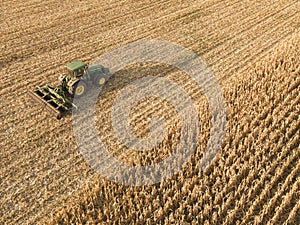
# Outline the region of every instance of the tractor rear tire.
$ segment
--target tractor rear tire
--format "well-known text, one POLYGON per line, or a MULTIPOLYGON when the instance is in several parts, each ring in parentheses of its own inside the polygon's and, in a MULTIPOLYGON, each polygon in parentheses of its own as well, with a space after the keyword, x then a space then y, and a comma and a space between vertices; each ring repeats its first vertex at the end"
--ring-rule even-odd
POLYGON ((98 87, 100 87, 104 85, 108 79, 108 76, 105 74, 99 74, 95 76, 94 81, 94 85, 98 87))
POLYGON ((84 81, 80 81, 76 83, 75 84, 73 88, 73 90, 74 98, 78 98, 84 96, 87 91, 87 85, 84 81))

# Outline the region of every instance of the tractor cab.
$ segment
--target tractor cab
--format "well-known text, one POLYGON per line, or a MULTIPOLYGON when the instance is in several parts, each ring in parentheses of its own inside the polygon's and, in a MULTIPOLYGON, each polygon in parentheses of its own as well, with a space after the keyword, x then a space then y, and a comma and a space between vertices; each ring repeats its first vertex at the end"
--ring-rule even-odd
POLYGON ((72 76, 78 78, 82 76, 83 76, 83 73, 84 75, 87 69, 87 64, 83 63, 84 62, 78 61, 76 60, 71 62, 66 65, 66 68, 71 75, 72 76))

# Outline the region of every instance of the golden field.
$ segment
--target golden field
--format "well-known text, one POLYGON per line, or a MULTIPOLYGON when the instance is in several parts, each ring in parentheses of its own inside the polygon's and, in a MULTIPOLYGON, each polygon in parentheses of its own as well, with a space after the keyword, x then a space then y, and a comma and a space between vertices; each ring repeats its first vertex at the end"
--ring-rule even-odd
POLYGON ((0 169, 0 224, 300 224, 300 63, 300 1, 276 0, 240 1, 232 0, 176 1, 172 0, 152 1, 135 1, 131 0, 115 1, 86 0, 64 1, 51 0, 47 1, 31 0, 24 2, 13 0, 1 2, 0 59, 2 82, 0 88, 1 142, 0 169), (157 184, 139 187, 130 187, 109 181, 92 169, 81 154, 73 134, 72 116, 68 115, 61 120, 57 120, 41 107, 30 99, 26 92, 41 84, 57 84, 64 65, 71 60, 77 59, 90 63, 106 52, 134 41, 151 39, 169 41, 183 46, 199 55, 206 63, 219 81, 224 97, 227 115, 226 132, 220 151, 210 166, 203 171, 199 170, 199 164, 209 137, 210 123, 207 103, 200 90, 185 74, 168 66, 152 63, 133 65, 115 73, 103 89, 98 102, 96 123, 99 135, 111 152, 120 160, 132 165, 144 165, 158 162, 171 153, 179 138, 180 122, 173 107, 161 99, 149 99, 136 104, 131 114, 131 127, 138 136, 146 135, 149 130, 148 119, 157 116, 165 117, 169 128, 167 138, 152 152, 139 153, 128 149, 115 137, 111 124, 110 112, 114 99, 127 84, 148 75, 165 77, 179 84, 191 98, 199 114, 199 122, 201 128, 195 153, 179 172, 170 178, 157 184))

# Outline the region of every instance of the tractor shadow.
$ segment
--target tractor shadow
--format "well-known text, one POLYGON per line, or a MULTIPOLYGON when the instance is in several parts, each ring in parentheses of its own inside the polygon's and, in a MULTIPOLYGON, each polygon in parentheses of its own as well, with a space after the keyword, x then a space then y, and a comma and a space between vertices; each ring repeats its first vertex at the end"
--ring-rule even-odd
POLYGON ((149 76, 156 77, 166 77, 172 72, 178 71, 176 70, 178 69, 171 66, 162 64, 156 65, 148 65, 151 63, 145 63, 140 66, 130 67, 132 68, 126 68, 119 71, 115 72, 112 76, 104 86, 101 91, 103 95, 109 94, 111 92, 115 92, 116 90, 120 90, 122 89, 131 83, 138 80, 139 79, 149 76))
MULTIPOLYGON (((80 98, 80 110, 85 109, 83 110, 87 110, 93 105, 94 97, 95 96, 102 99, 110 99, 110 96, 126 87, 128 85, 140 79, 148 76, 157 77, 167 77, 170 73, 178 71, 178 69, 172 66, 163 64, 157 64, 153 65, 153 63, 143 63, 136 65, 136 64, 126 68, 120 70, 114 73, 105 84, 101 87, 90 86, 90 89, 86 95, 80 98)), ((71 111, 65 112, 64 116, 71 116, 76 111, 70 110, 71 111)), ((72 99, 75 104, 79 101, 77 99, 72 99)))

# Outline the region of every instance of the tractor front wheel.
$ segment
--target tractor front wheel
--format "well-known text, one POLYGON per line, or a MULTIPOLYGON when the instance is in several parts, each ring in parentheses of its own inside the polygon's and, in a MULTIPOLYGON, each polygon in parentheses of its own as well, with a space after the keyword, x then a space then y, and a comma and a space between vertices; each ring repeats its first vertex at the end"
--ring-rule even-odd
POLYGON ((81 81, 77 82, 74 86, 73 90, 74 96, 74 98, 78 98, 82 96, 86 93, 87 89, 87 85, 84 81, 81 81))
POLYGON ((98 87, 99 87, 105 84, 105 83, 108 79, 107 75, 103 74, 99 74, 95 77, 94 81, 94 85, 98 87))

